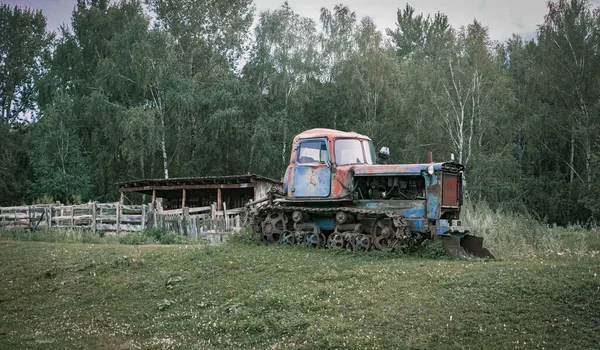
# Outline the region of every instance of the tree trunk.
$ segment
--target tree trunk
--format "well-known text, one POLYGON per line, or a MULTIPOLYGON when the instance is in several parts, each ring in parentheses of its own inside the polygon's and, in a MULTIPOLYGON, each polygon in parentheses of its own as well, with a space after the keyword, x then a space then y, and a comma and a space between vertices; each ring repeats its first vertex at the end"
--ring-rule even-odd
POLYGON ((165 135, 166 131, 165 130, 164 115, 163 111, 159 111, 160 115, 161 127, 161 139, 160 143, 162 154, 163 162, 164 178, 167 179, 169 178, 168 171, 168 160, 167 156, 166 147, 165 135))
POLYGON ((575 129, 573 125, 571 132, 570 153, 570 164, 569 162, 570 168, 570 183, 572 183, 574 179, 575 172, 574 167, 575 146, 575 129))

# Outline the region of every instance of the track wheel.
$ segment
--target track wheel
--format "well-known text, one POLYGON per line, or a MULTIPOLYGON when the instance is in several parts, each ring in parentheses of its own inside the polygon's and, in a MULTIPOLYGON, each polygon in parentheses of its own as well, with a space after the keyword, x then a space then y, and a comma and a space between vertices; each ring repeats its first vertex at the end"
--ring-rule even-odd
POLYGON ((340 233, 339 232, 335 232, 331 234, 330 235, 328 239, 328 244, 329 248, 335 249, 344 248, 345 244, 344 236, 340 233))
POLYGON ((374 247, 378 250, 384 250, 389 247, 393 245, 392 242, 395 234, 395 230, 393 229, 393 225, 390 219, 384 218, 378 218, 373 224, 371 230, 371 239, 374 247))
POLYGON ((310 233, 305 236, 304 242, 307 246, 314 247, 322 247, 326 246, 327 241, 325 236, 323 233, 319 232, 320 233, 310 233))
POLYGON ((356 251, 361 251, 365 252, 368 251, 371 245, 371 238, 367 235, 363 234, 359 234, 354 237, 354 238, 352 242, 353 244, 353 249, 356 251))
POLYGON ((293 232, 285 230, 280 236, 279 241, 280 246, 281 245, 289 245, 291 246, 295 244, 295 236, 293 232))

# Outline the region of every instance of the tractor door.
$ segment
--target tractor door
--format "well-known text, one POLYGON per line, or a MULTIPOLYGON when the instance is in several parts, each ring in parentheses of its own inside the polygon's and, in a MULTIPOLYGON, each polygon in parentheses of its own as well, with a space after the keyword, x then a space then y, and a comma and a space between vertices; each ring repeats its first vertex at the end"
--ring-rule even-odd
POLYGON ((293 185, 290 189, 292 197, 327 197, 330 195, 331 179, 331 162, 327 139, 323 138, 318 138, 314 139, 306 139, 298 141, 295 151, 296 156, 294 161, 293 178, 293 185))

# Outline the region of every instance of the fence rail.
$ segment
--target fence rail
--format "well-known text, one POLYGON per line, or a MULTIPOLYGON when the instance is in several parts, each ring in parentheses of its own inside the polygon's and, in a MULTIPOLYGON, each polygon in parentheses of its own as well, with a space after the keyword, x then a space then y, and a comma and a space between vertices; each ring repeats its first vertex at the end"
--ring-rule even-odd
POLYGON ((119 234, 143 231, 147 227, 163 228, 192 239, 205 238, 209 236, 214 240, 214 235, 220 236, 216 240, 222 240, 222 235, 241 227, 245 214, 243 208, 227 210, 225 202, 222 211, 216 211, 216 204, 207 207, 193 208, 186 208, 166 211, 158 210, 152 210, 149 205, 122 205, 118 203, 93 203, 69 206, 61 205, 45 205, 0 207, 0 229, 17 228, 22 228, 34 230, 40 228, 88 229, 94 232, 109 232, 119 234))

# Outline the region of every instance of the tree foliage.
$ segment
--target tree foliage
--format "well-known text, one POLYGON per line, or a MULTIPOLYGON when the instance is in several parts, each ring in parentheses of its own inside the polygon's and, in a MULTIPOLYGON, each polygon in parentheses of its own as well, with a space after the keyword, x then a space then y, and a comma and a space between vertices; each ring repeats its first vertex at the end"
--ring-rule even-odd
POLYGON ((380 33, 371 18, 359 18, 346 4, 321 9, 318 21, 299 15, 287 1, 276 9, 255 15, 252 0, 221 1, 174 0, 78 0, 69 25, 62 28, 56 40, 46 31, 43 13, 0 5, 0 51, 0 143, 0 205, 29 201, 46 195, 62 201, 77 199, 116 200, 116 182, 128 179, 257 173, 279 179, 288 162, 292 137, 307 128, 324 127, 358 131, 372 137, 377 146, 390 146, 394 163, 424 162, 428 151, 433 151, 435 160, 449 160, 451 152, 465 166, 467 196, 494 206, 529 212, 550 223, 595 222, 600 211, 600 177, 593 175, 600 164, 599 114, 600 110, 600 10, 586 0, 558 0, 548 4, 547 13, 534 39, 526 40, 516 34, 502 42, 491 41, 485 24, 478 21, 453 29, 446 14, 423 15, 410 5, 397 9, 395 27, 380 33))

